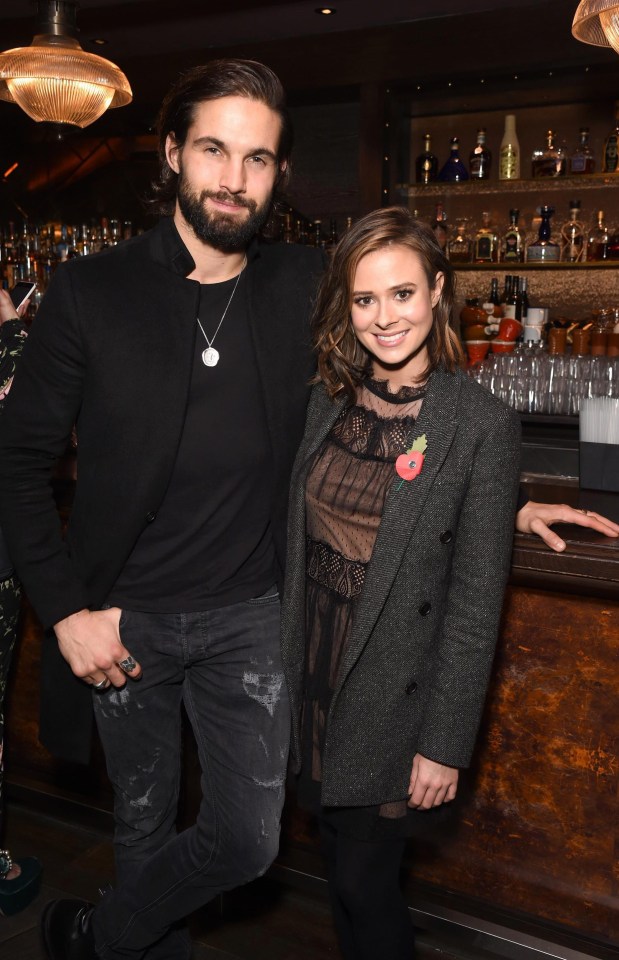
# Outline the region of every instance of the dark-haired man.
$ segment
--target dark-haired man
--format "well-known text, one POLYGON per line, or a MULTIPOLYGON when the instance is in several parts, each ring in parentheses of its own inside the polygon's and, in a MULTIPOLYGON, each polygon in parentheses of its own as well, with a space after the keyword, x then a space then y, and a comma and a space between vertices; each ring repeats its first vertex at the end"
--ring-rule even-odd
POLYGON ((29 596, 44 624, 54 629, 58 643, 48 639, 42 680, 53 709, 43 731, 45 742, 70 758, 85 760, 82 692, 91 695, 115 795, 117 885, 94 909, 76 900, 49 904, 42 923, 49 957, 183 959, 191 950, 181 919, 219 893, 264 873, 277 851, 289 735, 288 703, 280 664, 278 587, 283 569, 287 488, 292 461, 302 432, 312 360, 308 339, 308 312, 323 261, 319 251, 260 242, 257 237, 271 210, 275 190, 288 171, 291 135, 280 83, 267 67, 246 61, 218 61, 184 75, 165 99, 160 116, 161 177, 155 193, 167 216, 151 231, 98 257, 71 262, 58 270, 38 315, 9 404, 2 437, 2 513, 11 550, 29 596), (179 780, 181 703, 192 724, 201 761, 203 797, 197 824, 177 836, 175 822, 179 780), (78 478, 67 541, 62 543, 48 485, 49 463, 62 452, 75 421, 78 439, 78 478))

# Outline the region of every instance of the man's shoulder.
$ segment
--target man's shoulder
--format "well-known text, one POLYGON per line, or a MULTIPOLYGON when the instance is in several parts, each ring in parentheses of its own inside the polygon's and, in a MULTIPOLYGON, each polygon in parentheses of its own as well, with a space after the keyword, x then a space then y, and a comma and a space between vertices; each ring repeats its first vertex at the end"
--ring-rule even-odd
POLYGON ((151 251, 151 237, 152 231, 147 231, 130 239, 122 241, 118 244, 86 257, 79 257, 69 261, 62 265, 66 269, 72 271, 74 275, 87 277, 96 274, 113 273, 124 268, 130 268, 145 265, 152 260, 151 251))

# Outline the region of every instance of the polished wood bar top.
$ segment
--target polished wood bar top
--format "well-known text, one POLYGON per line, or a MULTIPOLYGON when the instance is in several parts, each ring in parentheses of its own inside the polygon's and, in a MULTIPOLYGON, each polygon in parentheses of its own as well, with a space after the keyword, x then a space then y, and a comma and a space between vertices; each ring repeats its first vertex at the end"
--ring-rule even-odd
MULTIPOLYGON (((619 538, 609 538, 589 529, 570 524, 562 524, 555 527, 568 546, 562 554, 548 548, 538 536, 515 534, 510 583, 559 591, 619 600, 619 538)), ((576 508, 595 511, 619 523, 619 494, 580 489, 575 481, 561 478, 548 479, 525 474, 522 479, 531 500, 550 503, 565 503, 576 508)))

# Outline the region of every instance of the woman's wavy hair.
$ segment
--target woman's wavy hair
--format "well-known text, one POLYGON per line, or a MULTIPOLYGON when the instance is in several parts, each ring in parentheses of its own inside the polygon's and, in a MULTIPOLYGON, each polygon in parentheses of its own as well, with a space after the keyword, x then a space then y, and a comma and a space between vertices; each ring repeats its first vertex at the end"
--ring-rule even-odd
POLYGON ((352 295, 355 273, 360 260, 366 255, 396 244, 406 246, 419 256, 431 291, 435 287, 437 275, 442 272, 444 280, 440 296, 433 310, 433 324, 427 340, 429 359, 427 368, 423 374, 424 379, 441 364, 452 373, 464 360, 460 342, 450 323, 455 291, 455 279, 452 267, 442 251, 430 226, 416 218, 404 207, 389 207, 374 211, 356 222, 338 244, 320 286, 312 318, 313 339, 317 355, 318 372, 313 382, 323 382, 332 399, 344 393, 353 401, 359 384, 371 373, 372 358, 355 336, 351 318, 352 295))
POLYGON ((196 106, 204 102, 225 97, 238 96, 263 103, 280 116, 281 132, 278 149, 278 164, 286 163, 286 167, 280 174, 276 187, 280 189, 286 185, 289 175, 293 138, 292 122, 287 110, 284 89, 276 74, 267 66, 256 61, 233 59, 219 59, 190 69, 182 74, 166 95, 159 112, 157 123, 158 149, 160 168, 158 179, 151 184, 151 198, 146 202, 160 214, 173 214, 176 199, 178 175, 169 166, 166 156, 166 141, 170 134, 182 148, 194 118, 196 106))

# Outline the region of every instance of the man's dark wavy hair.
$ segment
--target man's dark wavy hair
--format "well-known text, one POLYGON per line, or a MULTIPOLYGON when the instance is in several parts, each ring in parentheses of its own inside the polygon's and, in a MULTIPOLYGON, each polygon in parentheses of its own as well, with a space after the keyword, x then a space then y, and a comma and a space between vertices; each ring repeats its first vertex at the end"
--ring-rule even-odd
POLYGON ((281 173, 276 186, 281 189, 288 179, 293 139, 292 123, 287 110, 284 89, 276 74, 267 66, 255 61, 235 59, 220 59, 190 69, 182 74, 165 97, 160 110, 157 123, 158 147, 160 170, 158 179, 152 183, 152 195, 148 202, 160 214, 173 214, 175 206, 178 176, 168 165, 165 150, 167 137, 171 135, 179 146, 183 145, 193 120, 196 106, 206 101, 233 96, 239 96, 263 103, 279 115, 281 122, 281 132, 277 157, 280 167, 285 161, 286 167, 281 173))

